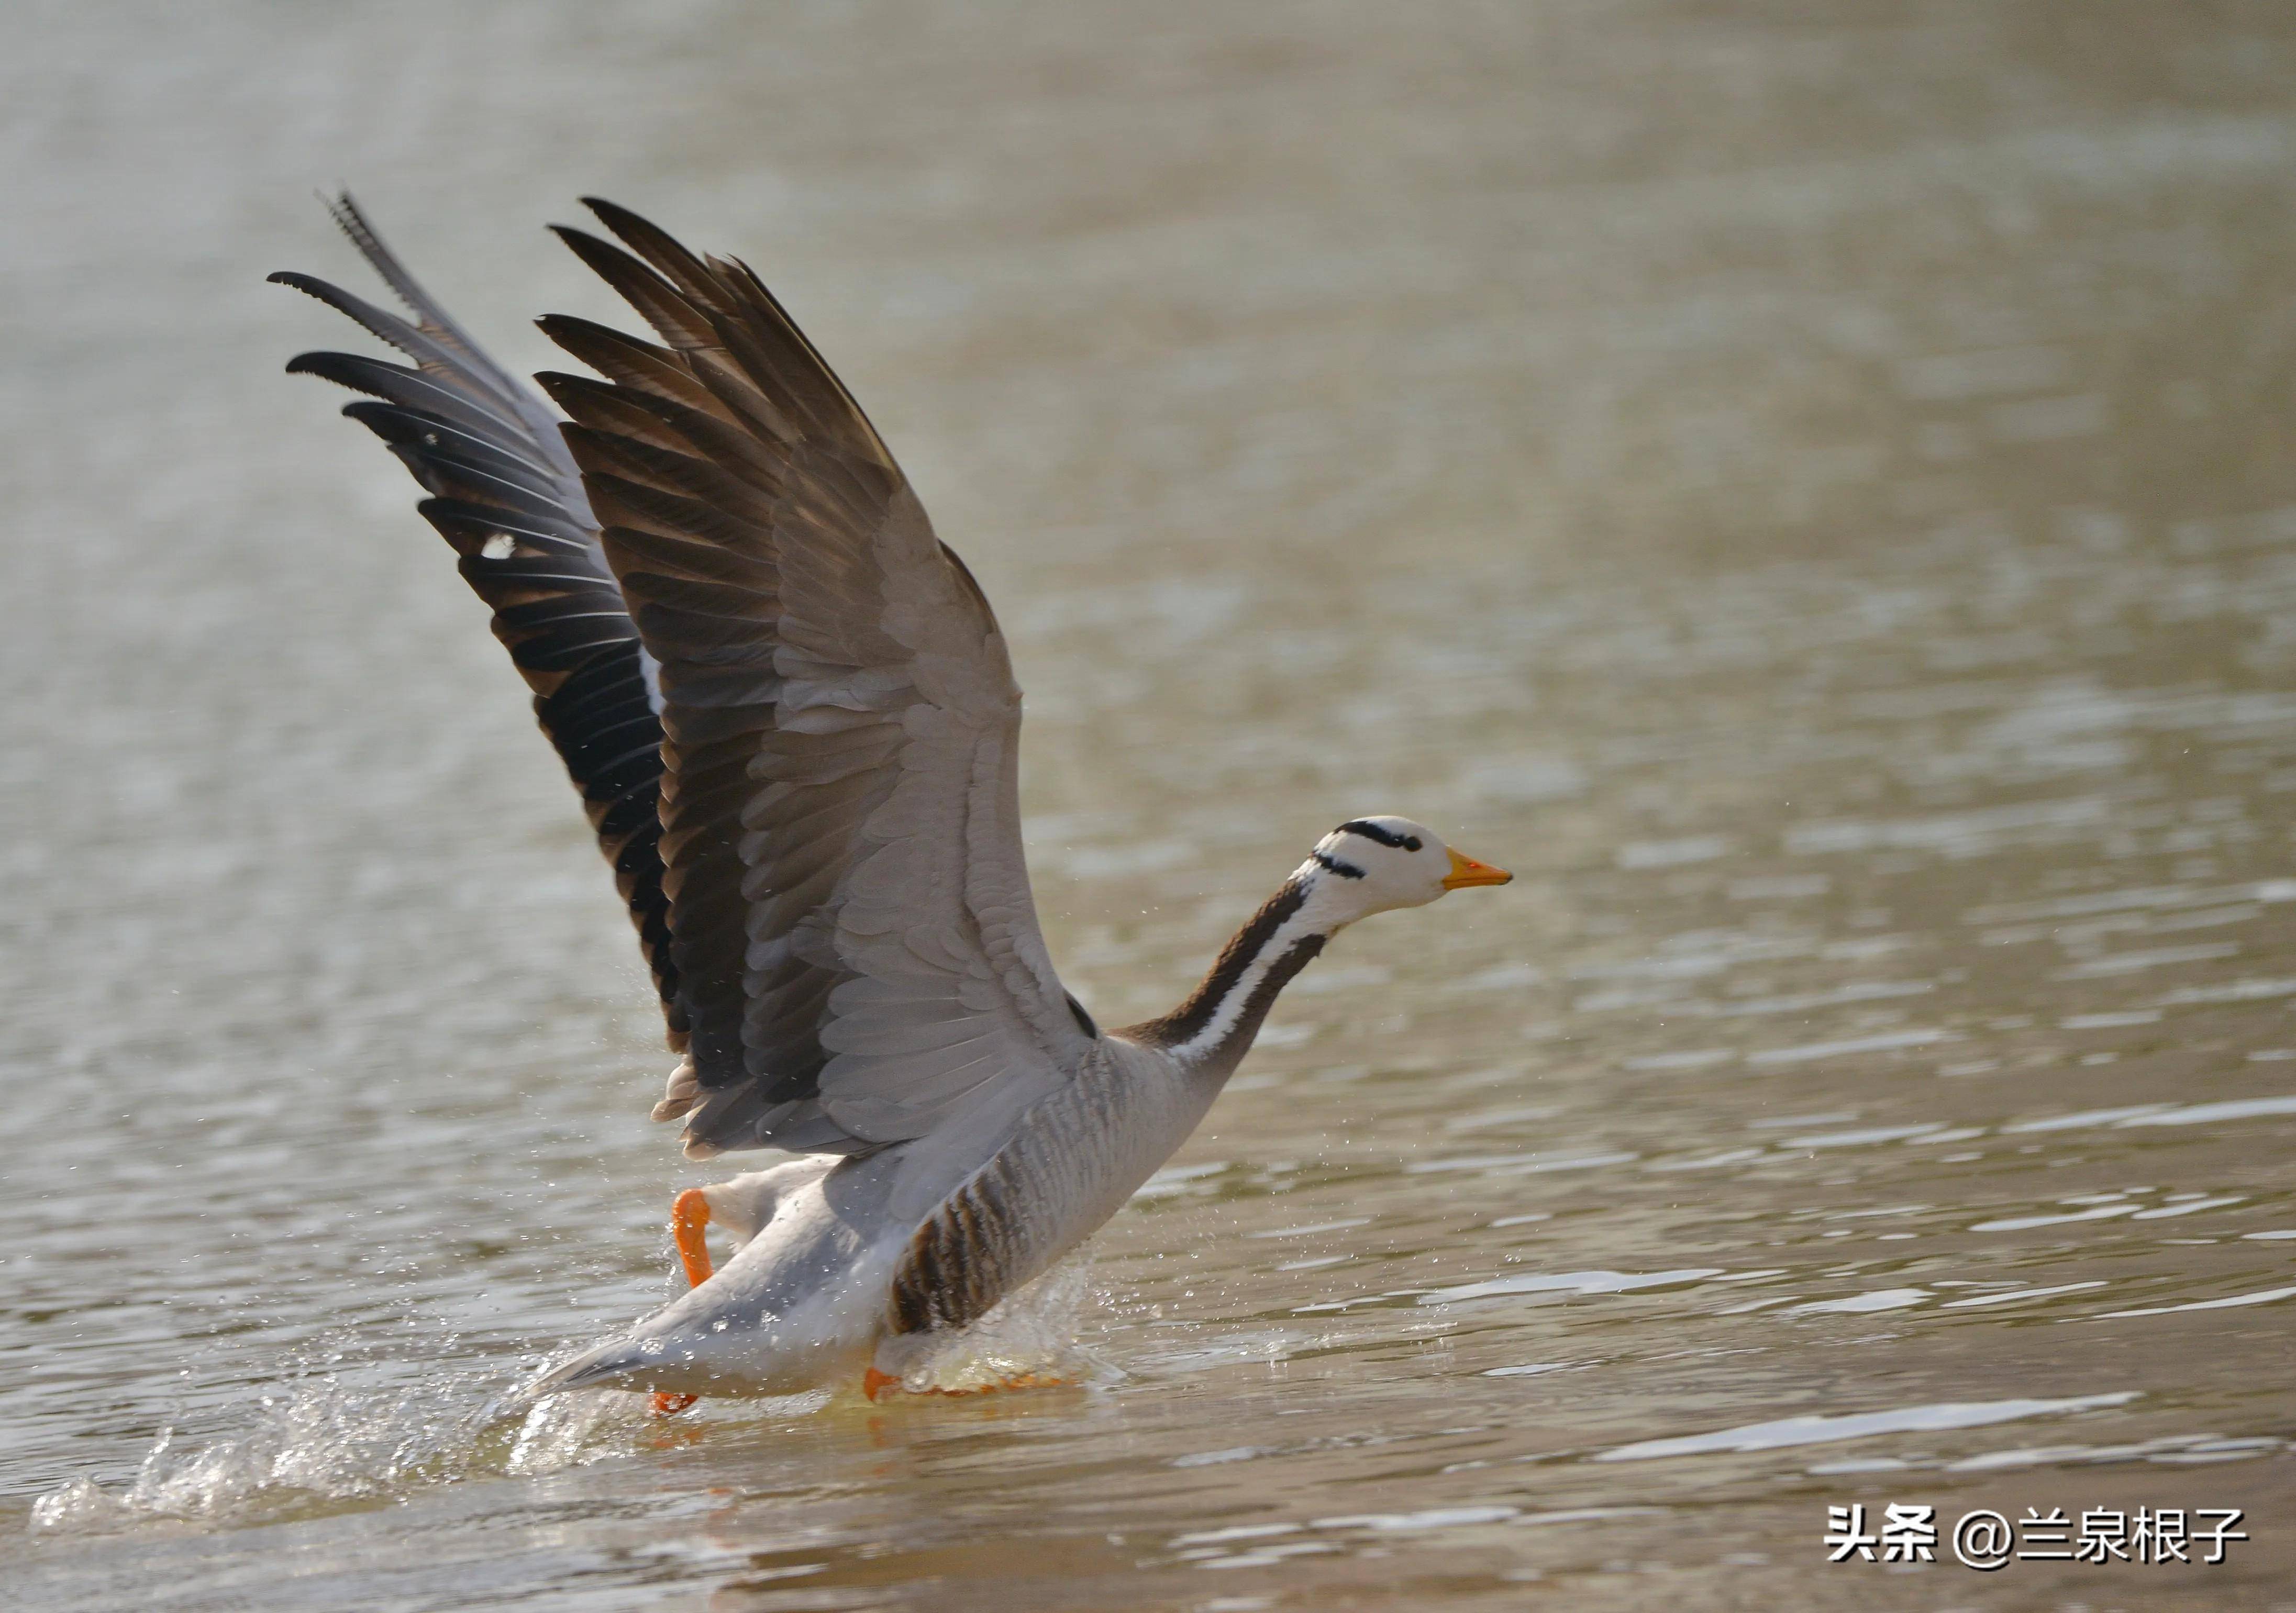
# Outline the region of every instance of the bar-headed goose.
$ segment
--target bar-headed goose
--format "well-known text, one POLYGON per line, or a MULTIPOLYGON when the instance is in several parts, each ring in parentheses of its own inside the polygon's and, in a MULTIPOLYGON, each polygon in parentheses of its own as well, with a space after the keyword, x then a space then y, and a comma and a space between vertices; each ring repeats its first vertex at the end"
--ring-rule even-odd
POLYGON ((869 420, 756 275, 739 261, 697 258, 649 223, 602 201, 587 204, 622 245, 566 228, 564 241, 645 318, 658 343, 568 316, 541 321, 549 336, 604 378, 538 375, 570 422, 487 357, 402 268, 345 196, 336 219, 414 315, 412 323, 307 275, 274 275, 339 309, 414 360, 412 368, 339 353, 304 354, 289 365, 372 395, 344 411, 379 434, 430 495, 419 507, 451 545, 535 696, 536 713, 583 797, 661 994, 671 1048, 685 1054, 653 1118, 681 1122, 688 1157, 761 1149, 789 1156, 770 1168, 680 1195, 673 1223, 694 1287, 660 1313, 547 1374, 537 1391, 606 1385, 658 1393, 782 1392, 861 1377, 873 1394, 896 1378, 922 1334, 967 1325, 1096 1230, 1191 1133, 1243 1055, 1278 992, 1346 924, 1509 878, 1398 816, 1357 818, 1327 834, 1234 938, 1186 1002, 1154 1020, 1104 1031, 1061 985, 1041 939, 1021 848, 1016 787, 1021 699, 989 602, 929 520, 869 420), (713 1220, 739 1244, 712 1275, 702 1229, 713 1220))

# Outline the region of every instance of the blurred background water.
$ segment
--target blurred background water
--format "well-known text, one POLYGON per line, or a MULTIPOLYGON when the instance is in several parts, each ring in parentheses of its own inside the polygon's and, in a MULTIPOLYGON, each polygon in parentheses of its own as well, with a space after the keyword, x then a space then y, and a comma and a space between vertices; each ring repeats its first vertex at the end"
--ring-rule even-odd
POLYGON ((2289 1318, 2296 1314, 2296 12, 2279 4, 2016 0, 1542 0, 1538 5, 75 5, 21 2, 0 23, 3 668, 1 1581, 37 1609, 1368 1609, 2296 1607, 2289 1318), (1037 890, 1066 979, 1105 1022, 1166 1007, 1313 837, 1355 812, 1406 811, 1521 874, 1516 885, 1352 931, 1300 983, 1202 1133, 1013 1325, 1087 1362, 1090 1388, 957 1401, 718 1403, 668 1426, 609 1396, 521 1421, 494 1403, 533 1363, 665 1295, 668 1197, 701 1179, 643 1118, 668 1062, 626 924, 515 680, 387 456, 280 363, 347 331, 262 274, 289 266, 363 282, 308 193, 345 180, 460 317, 520 369, 549 363, 533 314, 626 317, 537 227, 598 191, 759 266, 858 393, 1001 609, 1031 703, 1025 787, 1037 890), (1825 1566, 1828 1505, 2245 1511, 2224 1565, 1825 1566))

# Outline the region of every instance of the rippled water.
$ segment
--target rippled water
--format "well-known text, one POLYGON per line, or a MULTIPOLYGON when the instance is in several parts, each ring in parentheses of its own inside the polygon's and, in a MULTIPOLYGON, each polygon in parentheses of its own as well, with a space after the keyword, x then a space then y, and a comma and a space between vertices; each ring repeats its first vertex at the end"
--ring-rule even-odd
POLYGON ((40 1609, 1260 1608, 2289 1606, 2296 1087, 2295 16, 2281 7, 1960 3, 1737 6, 1656 1, 1517 8, 512 8, 19 7, 5 74, 4 667, 6 1285, 0 1314, 0 1577, 40 1609), (713 1403, 670 1425, 612 1396, 518 1414, 500 1398, 534 1363, 668 1292, 668 1200, 700 1179, 642 1118, 667 1062, 626 927, 512 676, 391 465, 280 361, 343 333, 262 273, 348 268, 307 192, 345 177, 449 301, 521 364, 546 361, 527 315, 613 310, 533 227, 597 189, 758 263, 857 389, 1003 610, 1029 697, 1030 847, 1055 956, 1103 1021, 1161 1010, 1317 832, 1358 811, 1406 811, 1522 877, 1349 932, 1297 986, 1201 1136, 976 1353, 1061 1363, 1083 1387, 979 1397, 713 1403), (1828 1504, 2245 1510, 2225 1565, 1824 1566, 1828 1504))

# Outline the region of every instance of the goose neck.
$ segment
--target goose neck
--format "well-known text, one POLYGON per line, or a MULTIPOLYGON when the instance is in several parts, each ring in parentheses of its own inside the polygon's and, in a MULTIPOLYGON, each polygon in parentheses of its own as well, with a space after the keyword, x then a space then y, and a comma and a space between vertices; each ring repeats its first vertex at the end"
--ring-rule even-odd
POLYGON ((1232 938, 1196 990, 1172 1012, 1133 1029, 1133 1036, 1159 1048, 1185 1068, 1225 1077, 1241 1061, 1280 992, 1320 951, 1341 924, 1319 898, 1320 874, 1310 866, 1292 877, 1232 938))

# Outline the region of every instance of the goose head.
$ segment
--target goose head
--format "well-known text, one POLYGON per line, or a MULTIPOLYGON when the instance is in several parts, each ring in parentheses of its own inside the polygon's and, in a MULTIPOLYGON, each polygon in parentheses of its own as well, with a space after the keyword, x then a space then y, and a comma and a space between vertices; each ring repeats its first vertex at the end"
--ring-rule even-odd
POLYGON ((1349 820, 1323 838, 1294 878, 1311 887, 1316 916, 1333 928, 1382 911, 1423 905, 1463 887, 1507 884, 1513 874, 1456 851, 1423 825, 1401 816, 1384 815, 1349 820))

